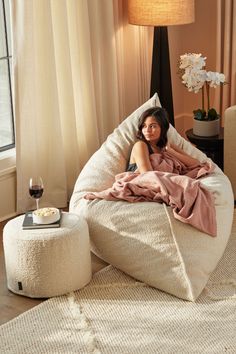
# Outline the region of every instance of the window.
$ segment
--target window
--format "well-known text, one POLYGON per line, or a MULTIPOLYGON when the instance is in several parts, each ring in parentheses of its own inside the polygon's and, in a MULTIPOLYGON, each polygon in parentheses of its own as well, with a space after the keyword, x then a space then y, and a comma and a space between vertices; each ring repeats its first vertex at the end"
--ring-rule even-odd
POLYGON ((13 114, 12 97, 11 74, 11 64, 12 58, 11 38, 10 11, 9 0, 0 0, 0 152, 6 150, 13 148, 15 146, 14 123, 13 114))

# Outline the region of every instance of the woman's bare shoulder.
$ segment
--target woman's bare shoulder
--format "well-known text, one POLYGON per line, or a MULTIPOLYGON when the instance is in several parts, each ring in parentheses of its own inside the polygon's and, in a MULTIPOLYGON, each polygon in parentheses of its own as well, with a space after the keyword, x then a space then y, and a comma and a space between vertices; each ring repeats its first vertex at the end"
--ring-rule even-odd
POLYGON ((146 149, 144 150, 148 149, 147 145, 144 141, 140 140, 138 140, 138 142, 137 140, 133 146, 133 148, 138 149, 146 149))
POLYGON ((139 140, 135 142, 132 148, 130 159, 130 163, 136 162, 135 161, 137 156, 143 155, 143 154, 147 155, 148 153, 148 149, 147 145, 144 141, 140 140, 139 140))

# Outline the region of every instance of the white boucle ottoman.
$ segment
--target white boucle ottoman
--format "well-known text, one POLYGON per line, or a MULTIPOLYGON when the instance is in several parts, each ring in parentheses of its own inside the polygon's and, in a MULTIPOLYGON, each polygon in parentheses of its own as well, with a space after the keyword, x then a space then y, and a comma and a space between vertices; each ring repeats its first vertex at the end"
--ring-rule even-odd
POLYGON ((91 261, 89 237, 88 226, 84 218, 78 216, 72 213, 66 213, 62 212, 61 228, 22 230, 23 215, 15 218, 9 221, 5 226, 3 232, 3 242, 8 289, 15 293, 26 296, 39 298, 50 297, 60 295, 76 290, 85 286, 91 279, 91 261))

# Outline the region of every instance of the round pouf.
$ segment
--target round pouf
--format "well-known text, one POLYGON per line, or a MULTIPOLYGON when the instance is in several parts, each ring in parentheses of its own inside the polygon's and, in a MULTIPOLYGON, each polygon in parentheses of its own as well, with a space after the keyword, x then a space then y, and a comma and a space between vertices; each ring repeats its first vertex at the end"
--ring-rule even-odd
POLYGON ((8 289, 15 293, 31 297, 36 297, 40 298, 61 295, 76 290, 85 286, 91 279, 91 260, 88 227, 86 220, 74 214, 62 212, 61 228, 53 228, 26 230, 21 229, 24 218, 24 214, 9 221, 5 226, 3 232, 3 243, 6 269, 8 289))

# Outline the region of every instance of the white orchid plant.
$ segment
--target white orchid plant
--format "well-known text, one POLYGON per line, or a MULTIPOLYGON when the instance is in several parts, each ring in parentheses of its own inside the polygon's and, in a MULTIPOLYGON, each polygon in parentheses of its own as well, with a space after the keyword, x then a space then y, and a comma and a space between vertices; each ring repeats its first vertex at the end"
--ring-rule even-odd
POLYGON ((202 54, 189 53, 180 56, 179 65, 179 72, 183 83, 187 88, 191 92, 198 93, 201 89, 202 93, 202 108, 193 111, 194 115, 194 119, 201 120, 215 120, 219 116, 214 108, 210 108, 210 89, 211 87, 215 88, 221 84, 225 84, 225 75, 222 73, 207 71, 203 68, 206 66, 206 57, 203 57, 202 54), (207 104, 207 112, 205 109, 205 90, 206 88, 207 104))

